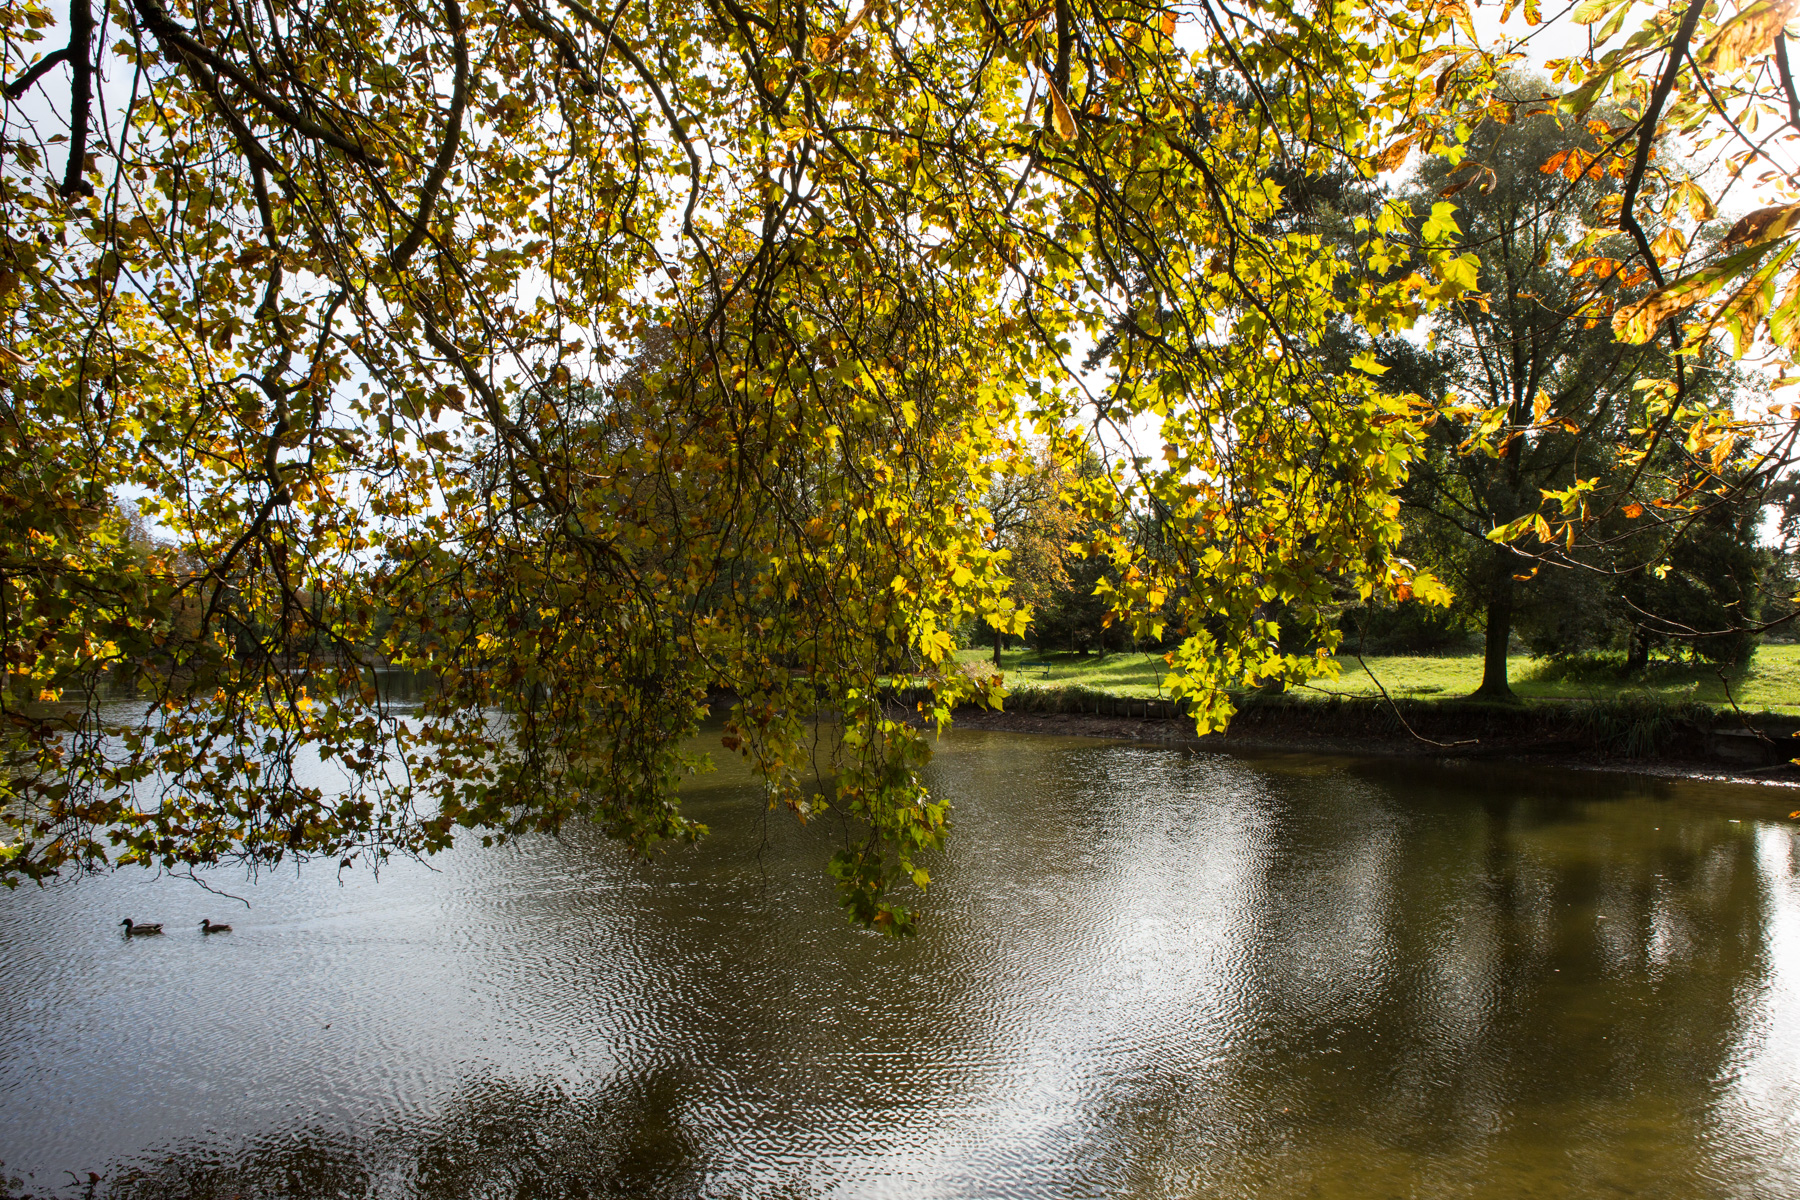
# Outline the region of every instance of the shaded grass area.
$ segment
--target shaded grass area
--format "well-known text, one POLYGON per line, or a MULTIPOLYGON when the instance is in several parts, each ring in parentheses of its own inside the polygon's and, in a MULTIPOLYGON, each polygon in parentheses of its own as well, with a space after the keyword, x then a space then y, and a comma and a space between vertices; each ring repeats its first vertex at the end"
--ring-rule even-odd
MULTIPOLYGON (((1509 659, 1509 676, 1515 693, 1525 700, 1615 701, 1633 699, 1724 708, 1800 713, 1800 645, 1759 645, 1749 665, 1722 673, 1708 664, 1656 663, 1640 675, 1626 676, 1621 659, 1600 657, 1553 663, 1516 655, 1509 659)), ((1168 672, 1160 654, 1116 653, 1101 657, 1008 650, 1002 660, 1010 690, 1079 688, 1096 693, 1138 698, 1166 695, 1159 685, 1168 672)), ((1353 656, 1340 661, 1340 678, 1319 681, 1293 698, 1380 695, 1368 672, 1378 677, 1390 696, 1431 700, 1467 697, 1480 683, 1482 662, 1478 654, 1436 656, 1367 656, 1367 673, 1353 656)), ((963 661, 974 664, 991 662, 992 649, 960 651, 963 661)))

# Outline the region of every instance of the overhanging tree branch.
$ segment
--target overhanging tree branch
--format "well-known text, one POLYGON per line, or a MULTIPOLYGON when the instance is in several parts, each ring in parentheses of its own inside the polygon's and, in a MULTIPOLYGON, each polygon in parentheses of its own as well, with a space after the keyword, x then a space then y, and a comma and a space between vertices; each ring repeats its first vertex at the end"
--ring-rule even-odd
POLYGON ((141 23, 171 55, 185 62, 204 64, 232 82, 280 121, 304 136, 323 143, 362 163, 376 161, 368 150, 339 131, 308 118, 273 94, 229 60, 211 50, 173 20, 156 0, 134 0, 134 7, 141 23))
POLYGON ((460 147, 463 121, 469 95, 469 55, 466 29, 458 0, 444 0, 445 17, 451 33, 455 66, 451 104, 442 144, 421 190, 418 213, 407 235, 392 253, 390 261, 396 269, 403 267, 426 237, 434 208, 460 147))
POLYGON ((67 46, 51 53, 30 68, 18 79, 6 86, 5 93, 8 99, 18 100, 39 80, 52 69, 70 59, 70 51, 67 46))
POLYGON ((94 19, 90 0, 71 0, 70 16, 71 34, 68 50, 71 74, 70 151, 60 191, 66 199, 79 194, 92 194, 92 188, 84 178, 92 99, 93 75, 93 42, 94 19))
POLYGON ((1622 195, 1619 228, 1632 236, 1651 276, 1660 288, 1666 281, 1648 239, 1634 212, 1636 200, 1656 137, 1661 111, 1677 78, 1698 21, 1706 6, 1706 0, 1691 0, 1670 46, 1667 64, 1638 123, 1639 140, 1631 172, 1622 195))

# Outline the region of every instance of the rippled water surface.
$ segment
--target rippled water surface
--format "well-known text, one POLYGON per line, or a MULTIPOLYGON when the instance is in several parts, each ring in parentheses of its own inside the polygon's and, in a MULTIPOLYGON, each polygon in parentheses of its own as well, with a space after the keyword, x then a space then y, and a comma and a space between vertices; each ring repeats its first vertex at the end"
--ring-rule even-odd
POLYGON ((743 779, 721 771, 690 788, 690 806, 715 832, 703 845, 639 863, 589 832, 340 879, 327 865, 260 880, 214 879, 253 901, 248 912, 179 881, 131 874, 0 896, 0 1155, 15 1192, 163 1197, 1014 1196, 1239 1197, 1800 1197, 1800 859, 1792 794, 1584 775, 1293 758, 1247 759, 1082 740, 971 733, 947 737, 932 772, 956 803, 957 835, 934 875, 921 938, 898 944, 847 927, 822 869, 841 832, 829 818, 804 829, 765 814, 743 779), (124 940, 115 925, 121 916, 166 922, 165 937, 124 940), (234 932, 203 939, 200 917, 231 921, 234 932))

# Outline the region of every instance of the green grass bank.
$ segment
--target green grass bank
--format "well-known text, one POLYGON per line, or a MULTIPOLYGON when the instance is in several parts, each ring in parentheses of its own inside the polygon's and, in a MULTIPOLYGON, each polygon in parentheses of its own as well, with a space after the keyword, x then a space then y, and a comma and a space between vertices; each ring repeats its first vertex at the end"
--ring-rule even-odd
MULTIPOLYGON (((1516 654, 1508 662, 1513 691, 1524 701, 1638 702, 1649 701, 1800 716, 1800 644, 1759 645, 1748 665, 1724 672, 1704 664, 1658 663, 1640 675, 1626 677, 1616 664, 1602 661, 1546 662, 1516 654)), ((1377 679, 1390 697, 1444 701, 1467 698, 1481 682, 1481 656, 1468 653, 1442 656, 1377 656, 1340 658, 1338 678, 1320 681, 1287 694, 1296 702, 1344 697, 1380 697, 1377 679)), ((1008 688, 1016 692, 1077 688, 1114 697, 1140 699, 1167 697, 1161 685, 1168 671, 1159 654, 1115 653, 1102 657, 1009 650, 1001 657, 1008 688)), ((960 651, 960 657, 968 664, 991 663, 991 648, 960 651)))
MULTIPOLYGON (((1245 693, 1223 742, 1307 750, 1580 760, 1660 760, 1687 765, 1680 770, 1798 771, 1787 764, 1800 746, 1800 645, 1761 646, 1749 664, 1725 674, 1702 665, 1665 664, 1628 678, 1616 662, 1544 663, 1520 656, 1512 660, 1512 683, 1520 705, 1472 701, 1482 671, 1479 655, 1352 657, 1341 661, 1339 677, 1283 693, 1245 693)), ((1001 660, 1010 694, 1003 713, 968 712, 957 719, 981 727, 1092 732, 1108 736, 1175 736, 1182 709, 1161 686, 1167 670, 1159 655, 1116 653, 1104 658, 1008 651, 1001 660)), ((971 650, 962 655, 971 670, 991 664, 992 651, 971 650)))

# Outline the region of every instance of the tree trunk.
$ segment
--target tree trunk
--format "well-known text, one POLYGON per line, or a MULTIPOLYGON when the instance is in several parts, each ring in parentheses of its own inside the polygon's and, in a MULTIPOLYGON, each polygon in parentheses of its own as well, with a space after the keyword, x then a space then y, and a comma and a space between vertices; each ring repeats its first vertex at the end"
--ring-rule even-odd
POLYGON ((1483 673, 1482 682, 1472 698, 1511 703, 1517 700, 1509 685, 1507 655, 1510 638, 1514 588, 1515 584, 1507 562, 1497 564, 1496 577, 1491 586, 1487 605, 1483 673))
POLYGON ((994 646, 993 663, 996 668, 1002 668, 1003 632, 996 626, 994 632, 994 646))
POLYGON ((1647 632, 1639 628, 1634 628, 1631 634, 1625 670, 1628 675, 1635 675, 1647 669, 1650 637, 1647 632))

